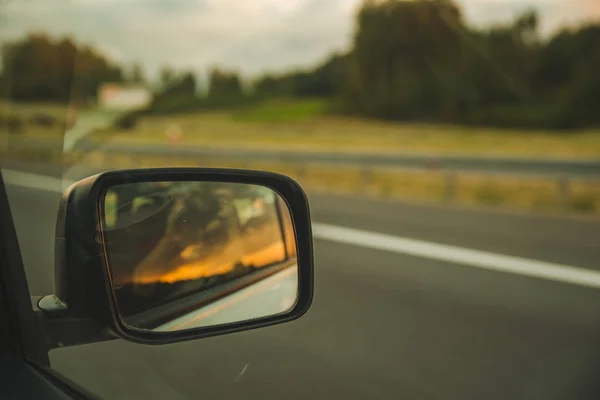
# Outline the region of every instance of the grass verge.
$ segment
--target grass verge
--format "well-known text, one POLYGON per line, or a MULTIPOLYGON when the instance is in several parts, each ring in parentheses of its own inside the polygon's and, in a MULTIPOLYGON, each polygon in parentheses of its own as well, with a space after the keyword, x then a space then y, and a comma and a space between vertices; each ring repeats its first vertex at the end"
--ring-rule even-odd
POLYGON ((567 132, 533 131, 428 124, 390 123, 361 119, 335 117, 322 114, 326 104, 312 101, 304 103, 284 103, 270 104, 232 111, 146 116, 140 119, 136 127, 127 131, 116 131, 108 130, 94 134, 91 139, 100 141, 108 135, 115 144, 145 144, 164 145, 168 143, 167 133, 176 125, 181 134, 180 144, 186 146, 205 146, 316 151, 404 153, 468 154, 490 156, 600 158, 600 131, 595 130, 567 132))
POLYGON ((310 121, 322 116, 328 112, 329 108, 329 101, 317 99, 303 100, 283 100, 269 101, 254 105, 232 112, 233 121, 268 123, 294 123, 310 121))

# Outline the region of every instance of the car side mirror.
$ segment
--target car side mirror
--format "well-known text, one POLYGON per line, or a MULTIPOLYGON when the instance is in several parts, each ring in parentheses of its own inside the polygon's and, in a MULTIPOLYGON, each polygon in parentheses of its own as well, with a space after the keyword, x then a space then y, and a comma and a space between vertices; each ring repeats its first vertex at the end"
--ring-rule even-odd
POLYGON ((223 334, 281 323, 298 318, 308 310, 313 296, 313 264, 312 241, 308 204, 305 194, 295 181, 282 175, 255 171, 190 168, 170 168, 112 171, 96 175, 73 184, 64 195, 60 206, 56 232, 56 294, 42 298, 37 304, 51 340, 50 348, 104 340, 117 337, 140 343, 162 344, 223 334))

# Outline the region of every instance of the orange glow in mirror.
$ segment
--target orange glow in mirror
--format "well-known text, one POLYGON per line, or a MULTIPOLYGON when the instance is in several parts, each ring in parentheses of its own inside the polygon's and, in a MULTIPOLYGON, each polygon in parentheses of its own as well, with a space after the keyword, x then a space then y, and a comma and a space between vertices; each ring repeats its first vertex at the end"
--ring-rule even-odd
POLYGON ((297 277, 294 230, 287 206, 272 190, 260 186, 229 183, 203 182, 162 182, 120 185, 109 190, 104 199, 104 218, 103 231, 107 258, 120 314, 129 325, 143 329, 152 329, 165 323, 165 319, 178 320, 186 315, 229 296, 250 296, 262 299, 251 309, 240 310, 253 302, 228 301, 232 308, 225 317, 221 315, 215 316, 219 320, 243 320, 244 315, 254 318, 284 311, 283 306, 289 307, 297 293, 297 277), (273 275, 292 269, 283 275, 287 283, 282 285, 273 275), (285 287, 279 298, 266 299, 261 296, 273 294, 285 287), (245 290, 249 286, 257 288, 265 286, 265 282, 272 282, 263 290, 245 290), (266 305, 261 315, 261 304, 266 305))

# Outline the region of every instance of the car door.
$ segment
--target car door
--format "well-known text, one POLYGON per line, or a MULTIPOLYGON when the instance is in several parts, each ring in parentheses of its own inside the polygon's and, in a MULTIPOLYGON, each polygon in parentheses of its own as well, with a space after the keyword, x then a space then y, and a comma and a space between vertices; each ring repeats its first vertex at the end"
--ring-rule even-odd
MULTIPOLYGON (((222 170, 164 168, 155 170, 115 171, 97 175, 72 185, 59 206, 56 240, 57 267, 57 287, 74 287, 79 296, 62 302, 60 291, 44 296, 30 297, 18 240, 30 244, 29 234, 17 236, 5 187, 0 178, 0 306, 2 320, 0 372, 7 370, 0 377, 0 398, 90 398, 94 397, 50 369, 49 350, 119 338, 143 344, 163 344, 261 327, 294 319, 306 311, 312 298, 312 243, 306 197, 294 181, 280 175, 247 171, 237 174, 222 170), (152 316, 162 318, 158 326, 131 325, 129 316, 117 311, 120 319, 132 333, 140 332, 165 341, 159 342, 115 333, 115 325, 111 326, 96 316, 64 313, 69 306, 113 307, 120 304, 118 296, 110 302, 92 294, 109 282, 112 286, 113 280, 97 276, 75 281, 69 280, 74 274, 100 268, 115 268, 109 256, 103 263, 73 261, 81 252, 82 246, 60 246, 66 242, 74 244, 83 236, 87 243, 94 243, 90 253, 83 251, 95 260, 102 251, 109 252, 112 242, 104 240, 105 214, 113 209, 106 201, 108 190, 100 190, 101 195, 92 203, 80 195, 95 178, 102 182, 123 177, 161 181, 162 176, 186 183, 194 176, 206 176, 205 189, 220 190, 222 185, 214 185, 220 176, 231 180, 248 179, 257 186, 266 178, 264 186, 274 188, 259 196, 243 196, 225 192, 226 197, 219 201, 226 206, 193 211, 193 201, 203 202, 210 198, 206 193, 197 194, 188 188, 181 193, 169 192, 167 205, 171 207, 170 216, 184 216, 182 223, 192 229, 185 235, 167 236, 177 241, 182 251, 187 240, 204 245, 205 256, 213 246, 232 261, 239 259, 233 266, 243 266, 243 277, 226 274, 222 278, 234 278, 226 285, 218 286, 209 300, 205 289, 188 291, 177 299, 168 299, 152 308, 152 316), (306 238, 298 243, 299 254, 292 257, 285 248, 280 204, 293 204, 287 210, 299 232, 295 238, 306 238), (213 244, 204 237, 203 229, 214 226, 213 222, 225 227, 224 234, 213 236, 225 242, 213 244), (281 273, 275 281, 269 278, 285 269, 287 285, 282 285, 281 273), (182 198, 187 200, 184 214, 179 214, 177 205, 182 198), (276 255, 261 253, 274 245, 281 249, 276 255), (60 230, 63 226, 76 227, 78 233, 60 230), (281 203, 271 193, 281 194, 285 200, 281 203), (236 199, 242 199, 240 208, 232 206, 236 199), (239 215, 251 216, 242 222, 239 215), (103 210, 97 214, 93 210, 99 207, 103 210), (70 268, 70 273, 59 273, 70 268)), ((172 282, 178 286, 195 283, 195 278, 172 282)), ((116 387, 114 392, 123 397, 125 392, 116 387)), ((173 217, 170 229, 179 221, 173 217)), ((152 214, 146 209, 142 213, 147 217, 152 214)), ((137 220, 134 215, 125 223, 137 220)), ((224 184, 230 188, 238 183, 224 184)), ((142 320, 154 320, 146 315, 142 320)))

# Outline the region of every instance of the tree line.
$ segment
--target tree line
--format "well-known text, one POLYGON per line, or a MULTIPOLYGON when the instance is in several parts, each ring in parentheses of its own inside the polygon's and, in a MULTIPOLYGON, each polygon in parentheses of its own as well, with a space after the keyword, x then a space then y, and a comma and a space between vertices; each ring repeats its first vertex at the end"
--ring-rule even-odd
POLYGON ((465 123, 476 123, 537 128, 571 128, 600 125, 600 24, 592 24, 573 29, 565 29, 545 40, 538 35, 539 19, 536 11, 527 11, 505 24, 482 29, 471 28, 465 22, 460 8, 450 0, 403 1, 399 0, 374 1, 366 0, 356 15, 356 27, 351 50, 344 54, 335 54, 312 70, 266 75, 256 81, 256 92, 265 96, 282 95, 304 97, 318 96, 331 98, 340 112, 383 119, 400 120, 426 120, 465 123))
POLYGON ((0 93, 17 101, 58 101, 65 102, 70 99, 77 99, 84 101, 91 97, 95 97, 99 86, 104 82, 123 82, 124 76, 122 68, 110 62, 101 54, 90 46, 77 46, 69 37, 54 42, 44 34, 33 34, 22 40, 5 45, 2 49, 2 72, 0 76, 0 93))
MULTIPOLYGON (((199 95, 194 72, 163 68, 151 112, 170 112, 220 107, 233 107, 271 98, 288 97, 317 97, 329 99, 334 111, 345 114, 400 121, 429 121, 537 128, 580 128, 600 125, 600 24, 591 24, 573 29, 563 29, 547 39, 539 35, 539 19, 536 11, 527 11, 504 24, 483 28, 473 28, 465 22, 461 9, 451 0, 365 0, 357 12, 354 36, 349 51, 335 53, 311 69, 264 74, 253 81, 250 92, 244 91, 240 74, 216 68, 209 71, 208 87, 204 95, 199 95)), ((75 44, 69 39, 53 41, 42 35, 33 35, 2 48, 2 73, 0 77, 0 90, 17 100, 58 100, 94 97, 101 82, 118 82, 147 83, 140 66, 135 65, 130 69, 115 64, 90 47, 75 44)))

